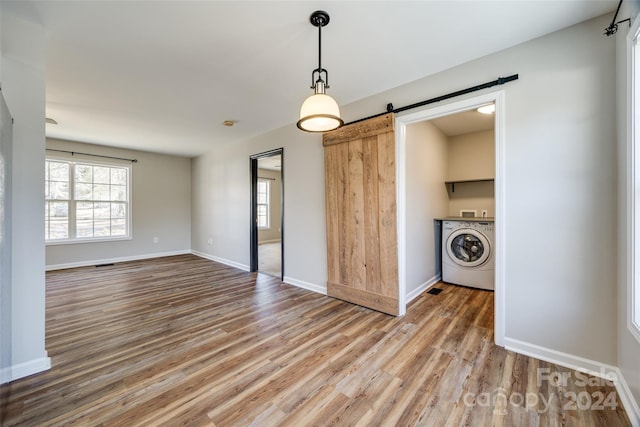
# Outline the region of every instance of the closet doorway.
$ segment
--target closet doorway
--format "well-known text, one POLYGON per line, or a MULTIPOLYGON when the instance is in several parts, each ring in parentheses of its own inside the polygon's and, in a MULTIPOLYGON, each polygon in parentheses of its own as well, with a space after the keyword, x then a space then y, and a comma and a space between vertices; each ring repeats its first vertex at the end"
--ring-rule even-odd
POLYGON ((283 148, 273 150, 250 156, 251 180, 251 204, 250 245, 251 251, 250 264, 251 270, 277 277, 282 279, 284 274, 284 230, 283 226, 284 212, 283 154, 283 148))
POLYGON ((491 103, 495 105, 494 122, 494 159, 495 163, 494 186, 495 226, 495 239, 494 318, 494 340, 497 345, 504 346, 505 332, 505 283, 504 256, 506 252, 505 231, 505 205, 504 200, 505 186, 504 182, 505 168, 505 122, 504 91, 500 90, 472 97, 459 101, 437 106, 398 117, 396 123, 397 145, 398 229, 398 271, 400 294, 399 292, 401 310, 405 308, 408 299, 407 290, 407 276, 409 272, 407 248, 408 243, 407 232, 407 225, 409 217, 407 198, 407 127, 414 124, 456 114, 480 107, 491 103))

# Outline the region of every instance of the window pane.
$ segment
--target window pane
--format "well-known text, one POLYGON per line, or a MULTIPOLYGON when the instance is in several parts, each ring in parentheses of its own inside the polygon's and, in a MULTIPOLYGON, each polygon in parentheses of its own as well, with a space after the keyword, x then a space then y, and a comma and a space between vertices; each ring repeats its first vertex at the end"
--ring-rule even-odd
POLYGON ((112 168, 111 171, 111 184, 118 185, 126 185, 127 181, 127 169, 119 168, 112 168))
POLYGON ((51 219, 49 225, 49 239, 65 239, 69 237, 68 226, 68 221, 59 220, 55 220, 51 219))
POLYGON ((76 220, 89 220, 93 221, 93 202, 77 202, 76 205, 76 220))
POLYGON ((68 238, 69 233, 68 232, 69 228, 68 223, 68 202, 46 202, 49 206, 48 212, 49 224, 49 239, 59 239, 68 238))
POLYGON ((59 181, 69 181, 69 164, 60 162, 49 162, 49 179, 59 181))
POLYGON ((126 190, 126 186, 122 185, 112 185, 111 187, 111 191, 110 200, 117 201, 126 201, 127 197, 126 190))
POLYGON ((125 219, 126 217, 126 208, 124 203, 112 203, 111 206, 111 218, 114 219, 118 218, 121 219, 125 219))
POLYGON ((108 219, 96 219, 94 222, 94 236, 97 237, 103 237, 110 236, 110 220, 108 219))
POLYGON ((77 183, 75 186, 75 199, 78 200, 92 200, 93 198, 93 188, 92 184, 84 184, 77 183))
POLYGON ((68 219, 68 202, 49 202, 50 212, 50 218, 61 218, 68 219))
POLYGON ((50 182, 48 199, 69 200, 69 182, 58 182, 54 181, 50 182))
POLYGON ((257 207, 257 221, 258 227, 267 227, 269 226, 268 219, 268 205, 263 204, 259 204, 257 207))
POLYGON ((93 169, 94 177, 94 183, 103 184, 109 184, 110 182, 110 169, 112 168, 95 166, 93 169))
POLYGON ((49 239, 49 202, 45 202, 45 239, 49 239))
POLYGON ((81 238, 94 237, 93 230, 93 220, 91 219, 89 220, 80 220, 76 221, 76 231, 77 237, 81 238))
POLYGON ((75 183, 93 183, 93 167, 88 165, 75 165, 75 183))
POLYGON ((110 203, 95 203, 94 206, 94 218, 97 219, 109 219, 110 217, 110 203))
POLYGON ((109 185, 99 184, 94 184, 93 187, 93 196, 94 200, 104 200, 102 201, 110 200, 110 187, 109 185))
POLYGON ((123 236, 127 234, 126 231, 126 220, 124 219, 116 219, 111 221, 111 235, 114 236, 123 236))

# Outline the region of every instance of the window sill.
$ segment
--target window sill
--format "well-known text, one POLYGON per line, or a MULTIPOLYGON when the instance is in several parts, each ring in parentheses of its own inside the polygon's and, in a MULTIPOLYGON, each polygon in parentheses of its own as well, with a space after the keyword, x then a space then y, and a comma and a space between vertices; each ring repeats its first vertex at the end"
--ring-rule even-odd
POLYGON ((68 245, 73 244, 98 243, 132 240, 132 236, 124 236, 115 238, 114 237, 106 238, 99 238, 83 239, 61 240, 46 241, 45 244, 47 246, 68 245))

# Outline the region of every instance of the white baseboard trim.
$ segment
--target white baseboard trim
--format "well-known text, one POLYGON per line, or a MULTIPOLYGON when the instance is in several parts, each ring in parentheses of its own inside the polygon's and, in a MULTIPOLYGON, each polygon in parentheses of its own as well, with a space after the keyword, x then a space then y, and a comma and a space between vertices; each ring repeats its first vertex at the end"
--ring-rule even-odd
POLYGON ((250 270, 249 266, 240 263, 208 254, 194 250, 190 250, 192 254, 200 257, 236 268, 240 269, 244 271, 249 272, 250 270))
POLYGON ((574 370, 601 378, 612 380, 615 385, 618 396, 626 411, 633 426, 640 427, 640 409, 631 392, 627 384, 621 371, 618 367, 562 352, 540 346, 515 339, 504 337, 504 344, 505 349, 552 363, 574 370))
POLYGON ((323 286, 303 281, 299 280, 286 276, 283 279, 283 283, 289 284, 295 286, 308 290, 324 295, 327 295, 327 291, 326 286, 323 286))
POLYGON ((269 243, 280 243, 281 241, 281 239, 273 239, 271 240, 266 240, 260 241, 259 240, 258 245, 269 243))
POLYGON ((640 427, 640 408, 639 403, 635 400, 633 395, 620 369, 617 367, 617 377, 615 383, 617 392, 629 418, 632 426, 636 427, 640 427))
POLYGON ((616 373, 617 367, 588 359, 536 345, 515 339, 505 337, 504 342, 506 349, 552 363, 602 378, 613 377, 616 373))
POLYGON ((191 250, 181 250, 177 251, 174 251, 158 253, 138 255, 105 259, 83 261, 70 263, 49 265, 46 266, 46 271, 92 266, 103 264, 107 264, 148 259, 170 256, 182 255, 191 253, 191 250))
POLYGON ((409 293, 406 298, 406 302, 407 304, 424 292, 432 287, 441 280, 441 275, 437 275, 420 285, 420 286, 409 293))
POLYGON ((25 362, 0 369, 0 384, 3 384, 22 378, 41 372, 45 371, 51 368, 51 360, 48 356, 45 357, 25 362))

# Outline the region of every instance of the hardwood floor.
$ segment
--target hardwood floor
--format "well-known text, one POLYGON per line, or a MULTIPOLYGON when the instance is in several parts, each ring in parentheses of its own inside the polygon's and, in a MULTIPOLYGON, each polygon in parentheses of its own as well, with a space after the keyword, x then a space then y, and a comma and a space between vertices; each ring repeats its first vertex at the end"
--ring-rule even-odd
POLYGON ((282 262, 281 258, 282 250, 282 246, 281 242, 271 242, 267 243, 258 244, 258 270, 259 272, 280 278, 282 277, 282 262))
POLYGON ((249 273, 189 255, 47 273, 46 346, 53 363, 52 370, 4 385, 1 392, 1 426, 27 425, 205 426, 296 426, 319 425, 442 426, 446 425, 497 426, 630 426, 614 388, 593 377, 586 378, 567 369, 510 352, 492 344, 493 293, 442 284, 440 295, 423 294, 413 301, 404 317, 396 318, 284 284, 274 277, 249 273))

